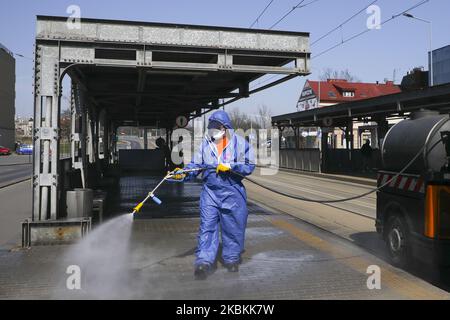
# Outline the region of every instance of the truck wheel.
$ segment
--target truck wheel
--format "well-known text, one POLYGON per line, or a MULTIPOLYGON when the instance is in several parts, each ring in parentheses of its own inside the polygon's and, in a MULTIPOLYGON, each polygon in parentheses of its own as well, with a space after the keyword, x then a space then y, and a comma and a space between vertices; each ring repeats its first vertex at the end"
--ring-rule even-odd
POLYGON ((394 215, 388 220, 386 238, 386 242, 390 258, 393 264, 398 267, 405 267, 408 261, 409 246, 408 237, 408 231, 406 223, 404 219, 397 215, 394 215))

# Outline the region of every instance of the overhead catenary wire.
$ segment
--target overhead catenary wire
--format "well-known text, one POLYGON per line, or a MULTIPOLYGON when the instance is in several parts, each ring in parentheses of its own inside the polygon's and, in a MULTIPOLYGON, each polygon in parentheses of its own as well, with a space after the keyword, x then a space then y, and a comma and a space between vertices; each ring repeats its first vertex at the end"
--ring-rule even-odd
POLYGON ((320 37, 316 40, 311 43, 311 46, 313 46, 318 42, 329 36, 329 35, 343 27, 343 26, 352 20, 367 9, 368 8, 378 2, 380 0, 374 0, 363 8, 341 23, 336 27, 332 29, 320 37))
MULTIPOLYGON (((301 1, 283 16, 268 29, 273 29, 274 27, 280 23, 295 10, 301 8, 308 6, 314 3, 320 1, 318 0, 313 0, 309 2, 302 5, 305 0, 301 1)), ((271 76, 265 80, 263 80, 253 85, 253 89, 254 88, 259 85, 269 82, 273 79, 280 76, 280 75, 276 74, 271 76)), ((265 12, 272 3, 274 1, 270 1, 270 2, 263 11, 260 15, 250 27, 251 28, 259 19, 265 12)))
MULTIPOLYGON (((318 54, 311 57, 311 60, 319 57, 329 52, 342 45, 355 39, 371 31, 371 29, 367 29, 347 39, 342 39, 342 41, 331 47, 323 51, 318 54)), ((370 6, 377 2, 378 0, 372 2, 367 6, 342 23, 337 27, 329 31, 329 32, 313 42, 312 45, 316 43, 338 29, 342 28, 342 26, 350 21, 359 14, 370 6)), ((407 12, 415 9, 421 6, 430 1, 431 0, 423 0, 398 14, 395 15, 379 24, 381 26, 397 18, 407 12)), ((317 1, 310 2, 302 6, 300 5, 305 1, 302 1, 295 7, 284 16, 271 27, 272 28, 279 23, 298 7, 303 7, 317 1)), ((253 86, 260 85, 264 83, 269 82, 279 75, 273 75, 267 79, 259 82, 253 86)))
MULTIPOLYGON (((314 59, 319 57, 333 50, 338 47, 359 37, 373 30, 371 29, 365 29, 365 30, 359 33, 354 35, 347 39, 343 39, 342 41, 331 47, 323 51, 318 54, 311 57, 311 59, 314 59)), ((380 23, 380 26, 382 26, 387 23, 388 23, 401 16, 405 13, 412 10, 417 8, 429 2, 431 0, 425 0, 421 1, 415 5, 405 10, 398 14, 394 15, 390 18, 380 23)))
POLYGON ((282 17, 269 28, 270 29, 274 28, 277 25, 282 21, 294 11, 306 0, 302 0, 282 17))
POLYGON ((272 4, 275 0, 270 0, 270 1, 259 15, 255 20, 250 26, 249 28, 253 28, 254 25, 258 23, 260 18, 262 17, 272 4))
POLYGON ((303 4, 306 0, 302 0, 295 6, 291 9, 278 20, 271 26, 270 26, 269 30, 273 29, 276 26, 280 23, 286 18, 293 12, 297 9, 302 8, 303 8, 312 4, 319 1, 320 0, 313 0, 307 3, 303 4))

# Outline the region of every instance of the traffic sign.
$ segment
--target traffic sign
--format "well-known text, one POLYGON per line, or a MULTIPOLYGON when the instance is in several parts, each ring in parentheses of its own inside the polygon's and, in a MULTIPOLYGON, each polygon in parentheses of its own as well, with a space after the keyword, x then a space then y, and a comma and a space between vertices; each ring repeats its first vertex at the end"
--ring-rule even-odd
POLYGON ((324 118, 322 122, 325 127, 331 127, 333 123, 333 119, 331 117, 328 117, 324 118))
POLYGON ((182 115, 183 116, 178 116, 176 119, 176 125, 180 128, 185 128, 187 125, 189 121, 188 121, 187 117, 182 115))

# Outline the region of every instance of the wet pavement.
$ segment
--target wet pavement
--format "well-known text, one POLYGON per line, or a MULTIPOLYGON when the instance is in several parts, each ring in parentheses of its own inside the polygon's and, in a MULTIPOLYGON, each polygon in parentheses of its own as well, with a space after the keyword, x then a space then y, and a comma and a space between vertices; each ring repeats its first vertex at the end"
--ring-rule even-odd
MULTIPOLYGON (((28 250, 0 251, 0 299, 28 298, 39 299, 106 299, 340 299, 449 299, 449 294, 401 270, 397 269, 352 243, 308 224, 296 218, 271 212, 252 204, 246 236, 246 247, 239 273, 230 273, 218 262, 216 271, 205 281, 195 280, 193 276, 194 253, 199 222, 197 203, 200 186, 197 182, 184 185, 165 186, 158 195, 164 203, 160 207, 150 202, 134 221, 130 215, 121 215, 96 228, 88 237, 76 245, 35 247, 28 250), (381 289, 369 289, 367 283, 369 276, 367 269, 377 265, 381 272, 381 289), (81 289, 70 290, 71 275, 66 272, 74 265, 80 267, 81 289)), ((124 177, 120 182, 122 189, 115 198, 117 207, 114 213, 125 212, 136 204, 154 183, 155 178, 139 177, 124 177)))

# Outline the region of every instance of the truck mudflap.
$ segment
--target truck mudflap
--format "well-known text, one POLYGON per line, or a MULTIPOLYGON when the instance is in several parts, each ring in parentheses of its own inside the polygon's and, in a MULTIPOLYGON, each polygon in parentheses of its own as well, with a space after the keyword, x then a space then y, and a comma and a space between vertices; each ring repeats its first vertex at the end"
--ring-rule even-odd
POLYGON ((441 240, 431 239, 419 234, 415 233, 411 235, 411 248, 413 258, 418 260, 425 264, 432 266, 437 266, 450 269, 450 240, 441 240))

